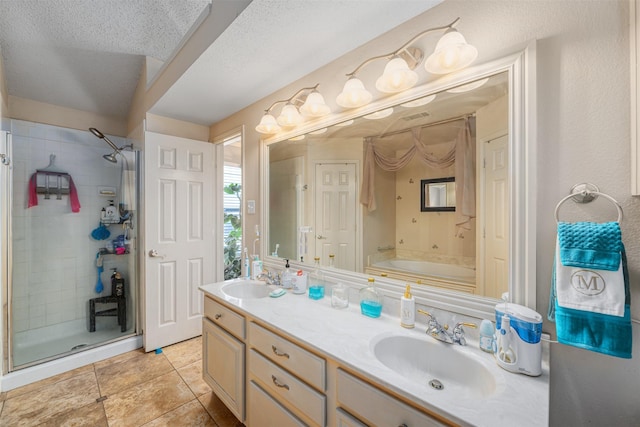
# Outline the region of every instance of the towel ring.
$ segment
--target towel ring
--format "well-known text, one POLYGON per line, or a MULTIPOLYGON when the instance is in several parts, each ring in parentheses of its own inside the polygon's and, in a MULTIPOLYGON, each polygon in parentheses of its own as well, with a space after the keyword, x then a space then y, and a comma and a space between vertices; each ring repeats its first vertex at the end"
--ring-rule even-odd
POLYGON ((555 211, 555 216, 556 222, 560 222, 559 217, 559 210, 562 204, 568 200, 573 198, 576 203, 588 203, 594 200, 599 196, 601 196, 613 203, 617 210, 618 214, 617 222, 620 223, 623 218, 623 212, 622 208, 614 198, 605 193, 600 192, 597 186, 593 184, 586 183, 584 184, 577 184, 571 189, 571 193, 560 200, 556 206, 555 211))

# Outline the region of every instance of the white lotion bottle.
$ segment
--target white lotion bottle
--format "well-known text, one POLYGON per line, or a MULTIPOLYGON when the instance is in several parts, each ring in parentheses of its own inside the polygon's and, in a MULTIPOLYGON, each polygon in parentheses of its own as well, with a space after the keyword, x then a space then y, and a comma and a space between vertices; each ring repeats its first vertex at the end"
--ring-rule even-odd
POLYGON ((400 310, 401 320, 401 326, 405 328, 414 328, 415 324, 415 300, 410 291, 410 285, 407 283, 404 295, 401 298, 400 310))
POLYGON ((251 279, 254 280, 258 280, 258 276, 262 273, 263 269, 263 265, 261 260, 260 260, 258 255, 255 255, 251 267, 251 279))

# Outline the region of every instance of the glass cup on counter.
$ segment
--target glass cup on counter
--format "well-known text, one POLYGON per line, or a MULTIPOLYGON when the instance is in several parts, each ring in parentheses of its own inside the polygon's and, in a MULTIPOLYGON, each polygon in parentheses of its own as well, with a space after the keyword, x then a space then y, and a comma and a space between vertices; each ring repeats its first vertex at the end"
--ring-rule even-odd
POLYGON ((347 308, 349 304, 349 288, 341 283, 339 283, 331 288, 331 305, 333 308, 340 309, 347 308))

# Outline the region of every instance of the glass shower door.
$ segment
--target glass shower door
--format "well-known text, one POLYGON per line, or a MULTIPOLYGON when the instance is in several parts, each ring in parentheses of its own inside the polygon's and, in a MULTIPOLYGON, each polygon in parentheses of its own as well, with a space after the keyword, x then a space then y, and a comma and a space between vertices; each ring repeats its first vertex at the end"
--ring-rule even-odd
POLYGON ((136 242, 137 222, 136 199, 136 153, 123 150, 115 164, 102 158, 109 149, 88 132, 47 125, 13 120, 12 125, 13 148, 11 173, 10 230, 7 240, 9 244, 10 275, 9 282, 10 370, 20 369, 136 334, 137 269, 136 242), (130 204, 124 209, 118 209, 124 197, 130 204))

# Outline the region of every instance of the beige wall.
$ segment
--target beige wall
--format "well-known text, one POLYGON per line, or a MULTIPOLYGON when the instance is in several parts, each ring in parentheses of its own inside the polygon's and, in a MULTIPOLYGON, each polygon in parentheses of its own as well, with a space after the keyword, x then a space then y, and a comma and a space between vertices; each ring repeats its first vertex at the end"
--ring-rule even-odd
POLYGON ((201 141, 209 141, 209 129, 208 127, 192 123, 147 113, 146 116, 146 130, 153 132, 180 137, 201 141))
MULTIPOLYGON (((476 115, 476 137, 477 145, 482 141, 509 133, 508 132, 508 99, 506 95, 499 98, 493 102, 477 110, 476 115)), ((479 149, 475 152, 480 153, 479 149)))
MULTIPOLYGON (((246 196, 259 199, 259 136, 254 130, 265 108, 275 100, 286 98, 300 88, 320 82, 324 98, 332 102, 344 81, 335 78, 350 71, 365 58, 392 51, 422 30, 447 23, 459 16, 461 20, 458 27, 465 37, 479 49, 479 64, 506 55, 537 38, 537 171, 538 205, 535 219, 537 227, 537 310, 544 314, 547 309, 555 240, 554 207, 575 183, 591 181, 622 203, 625 213, 622 229, 628 255, 634 318, 640 317, 640 201, 631 196, 629 188, 630 163, 629 32, 629 5, 627 0, 564 1, 525 0, 505 2, 485 0, 481 1, 447 1, 334 62, 211 127, 211 134, 216 135, 236 126, 246 124, 246 196)), ((638 404, 640 366, 636 360, 640 355, 640 328, 634 323, 634 360, 623 360, 558 344, 551 344, 551 372, 550 425, 635 425, 640 415, 638 404)), ((555 325, 545 321, 544 330, 555 335, 555 325)), ((604 210, 606 218, 606 204, 589 208, 604 210)))
POLYGON ((52 125, 74 129, 87 130, 91 127, 97 128, 101 131, 106 134, 125 137, 128 133, 125 121, 117 118, 105 116, 90 112, 83 111, 13 96, 9 96, 8 109, 8 117, 21 120, 52 125))

